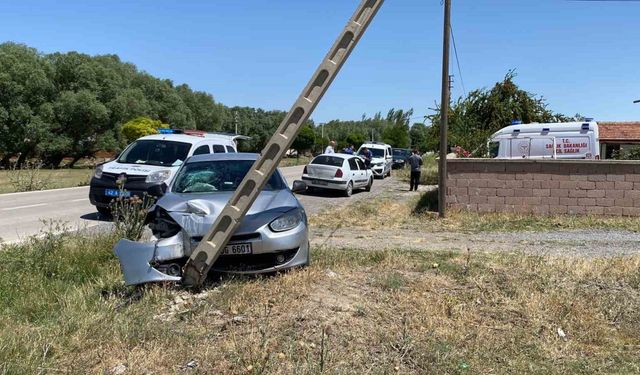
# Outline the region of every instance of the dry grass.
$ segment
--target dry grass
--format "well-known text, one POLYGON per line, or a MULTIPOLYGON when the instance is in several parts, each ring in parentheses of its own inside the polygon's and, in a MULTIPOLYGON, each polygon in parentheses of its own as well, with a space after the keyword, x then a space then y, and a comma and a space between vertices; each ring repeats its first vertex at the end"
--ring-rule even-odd
POLYGON ((283 158, 281 161, 279 165, 280 168, 285 167, 296 166, 301 165, 305 165, 309 163, 311 159, 311 157, 303 155, 299 157, 295 157, 283 158))
POLYGON ((408 228, 418 229, 422 232, 439 232, 446 231, 476 233, 490 231, 540 231, 566 229, 619 229, 640 232, 640 218, 630 217, 609 217, 593 215, 566 215, 546 216, 527 214, 497 213, 485 214, 466 212, 449 212, 448 217, 443 220, 438 219, 436 214, 422 209, 420 197, 412 194, 407 200, 397 196, 384 197, 374 200, 359 200, 350 205, 337 210, 329 210, 310 218, 312 226, 319 228, 338 228, 342 227, 379 229, 408 228))
POLYGON ((170 285, 123 288, 117 263, 110 250, 115 239, 106 235, 90 239, 73 233, 61 236, 48 235, 21 245, 6 245, 0 256, 0 373, 108 373, 117 366, 125 367, 128 373, 172 373, 190 370, 196 373, 263 374, 506 373, 632 373, 640 371, 640 257, 593 259, 534 257, 517 254, 486 254, 420 251, 364 251, 349 249, 315 248, 311 267, 266 278, 228 278, 191 293, 170 285))
MULTIPOLYGON (((60 188, 81 186, 88 185, 95 170, 87 168, 74 168, 70 169, 41 169, 40 176, 50 182, 50 188, 60 188)), ((12 172, 8 170, 0 170, 0 193, 10 193, 16 191, 16 187, 10 182, 9 174, 12 172)))

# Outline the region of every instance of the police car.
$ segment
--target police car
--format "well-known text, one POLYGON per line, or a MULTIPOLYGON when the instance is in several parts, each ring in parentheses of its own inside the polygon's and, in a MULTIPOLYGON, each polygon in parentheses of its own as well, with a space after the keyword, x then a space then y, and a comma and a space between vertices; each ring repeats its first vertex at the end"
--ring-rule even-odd
POLYGON ((122 196, 127 197, 135 195, 141 197, 146 193, 150 193, 157 190, 164 183, 169 185, 180 167, 188 157, 195 155, 218 153, 237 153, 237 140, 249 138, 241 135, 218 133, 209 133, 193 130, 159 129, 160 134, 151 135, 142 137, 126 147, 124 151, 115 159, 97 166, 90 183, 89 200, 102 215, 110 215, 109 203, 115 198, 122 196), (119 183, 124 184, 124 191, 119 189, 119 183))

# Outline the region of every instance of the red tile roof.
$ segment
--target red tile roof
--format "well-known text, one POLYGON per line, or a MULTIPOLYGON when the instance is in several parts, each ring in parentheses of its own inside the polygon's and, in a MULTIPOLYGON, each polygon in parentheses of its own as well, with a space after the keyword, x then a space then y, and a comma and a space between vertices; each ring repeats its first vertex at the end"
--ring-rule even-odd
POLYGON ((601 142, 615 141, 634 142, 632 143, 640 142, 640 121, 635 121, 633 122, 598 122, 599 136, 601 142))

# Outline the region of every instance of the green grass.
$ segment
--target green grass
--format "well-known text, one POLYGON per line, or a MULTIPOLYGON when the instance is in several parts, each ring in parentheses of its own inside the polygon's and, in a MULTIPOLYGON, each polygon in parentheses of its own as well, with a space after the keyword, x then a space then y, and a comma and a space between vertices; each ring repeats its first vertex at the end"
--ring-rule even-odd
MULTIPOLYGON (((89 168, 74 168, 70 169, 42 169, 39 173, 39 178, 43 180, 46 184, 48 189, 72 187, 88 185, 93 174, 94 170, 89 168)), ((0 193, 10 193, 19 190, 11 181, 10 174, 19 172, 15 171, 5 170, 0 170, 0 193)), ((20 173, 29 174, 28 170, 20 173)))
MULTIPOLYGON (((423 156, 423 165, 421 170, 420 183, 422 185, 436 185, 438 182, 438 161, 434 155, 423 156)), ((395 170, 393 174, 402 181, 409 183, 410 176, 410 169, 408 166, 403 169, 395 170)))
POLYGON ((525 256, 520 254, 484 254, 438 251, 367 250, 314 248, 310 268, 262 278, 231 277, 197 291, 186 291, 171 285, 153 285, 137 288, 123 286, 117 260, 112 254, 113 236, 54 235, 48 232, 23 244, 3 246, 0 257, 0 373, 109 373, 116 365, 125 365, 128 373, 177 373, 190 361, 196 360, 195 373, 263 374, 378 373, 422 374, 427 373, 532 373, 536 374, 595 373, 637 373, 640 369, 640 257, 581 259, 525 256), (567 334, 563 339, 556 333, 559 327, 567 334))

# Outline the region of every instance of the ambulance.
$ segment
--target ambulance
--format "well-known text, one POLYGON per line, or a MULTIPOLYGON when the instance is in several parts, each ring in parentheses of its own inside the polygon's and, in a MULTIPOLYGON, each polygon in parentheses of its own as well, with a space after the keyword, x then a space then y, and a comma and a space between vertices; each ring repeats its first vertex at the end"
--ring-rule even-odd
POLYGON ((581 159, 596 160, 600 159, 598 124, 594 121, 585 121, 583 122, 551 123, 535 123, 527 124, 515 123, 500 130, 493 134, 488 146, 489 157, 501 159, 581 159))

